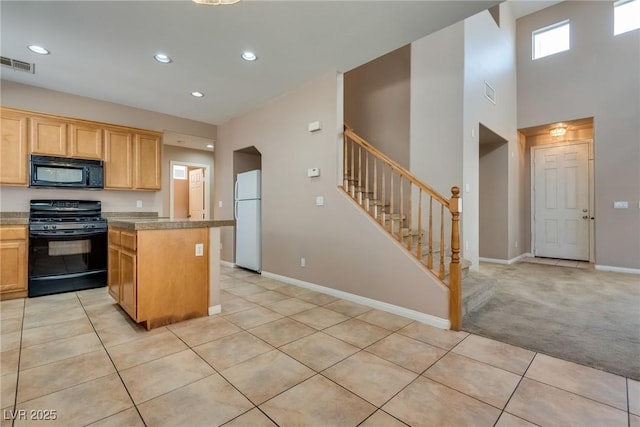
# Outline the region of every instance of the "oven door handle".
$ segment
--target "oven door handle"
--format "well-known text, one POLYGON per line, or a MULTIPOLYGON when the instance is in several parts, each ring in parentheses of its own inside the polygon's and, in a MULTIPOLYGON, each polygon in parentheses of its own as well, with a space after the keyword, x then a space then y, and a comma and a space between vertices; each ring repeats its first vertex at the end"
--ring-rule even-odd
POLYGON ((94 230, 90 231, 80 230, 68 230, 71 231, 67 233, 59 231, 49 232, 51 231, 30 231, 30 237, 54 237, 52 238, 61 237, 90 237, 105 234, 107 233, 107 230, 94 230))

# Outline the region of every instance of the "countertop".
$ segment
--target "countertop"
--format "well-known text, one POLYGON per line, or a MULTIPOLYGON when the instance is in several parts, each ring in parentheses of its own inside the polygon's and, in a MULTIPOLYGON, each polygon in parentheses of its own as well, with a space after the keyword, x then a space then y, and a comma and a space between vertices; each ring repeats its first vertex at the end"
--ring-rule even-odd
MULTIPOLYGON (((145 213, 104 213, 103 216, 107 219, 108 224, 116 227, 134 230, 147 230, 166 229, 189 228, 203 228, 233 226, 235 225, 235 220, 198 220, 180 219, 160 218, 156 215, 145 213)), ((29 221, 29 212, 0 212, 0 225, 28 225, 29 221)))
POLYGON ((0 212, 0 225, 28 225, 29 221, 29 212, 0 212))
POLYGON ((235 220, 199 220, 181 219, 159 218, 108 218, 108 224, 115 227, 133 230, 154 230, 169 229, 192 228, 205 228, 231 226, 235 226, 235 220))

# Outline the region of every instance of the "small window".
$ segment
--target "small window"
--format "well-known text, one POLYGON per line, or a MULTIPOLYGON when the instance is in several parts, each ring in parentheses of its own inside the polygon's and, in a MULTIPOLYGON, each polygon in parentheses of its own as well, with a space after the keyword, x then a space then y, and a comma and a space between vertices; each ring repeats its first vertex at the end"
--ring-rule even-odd
POLYGON ((182 165, 173 165, 173 179, 184 180, 188 179, 187 178, 187 167, 182 165))
POLYGON ((627 32, 640 28, 640 0, 620 0, 614 3, 614 35, 618 35, 627 32))
POLYGON ((532 58, 534 60, 561 52, 565 51, 570 49, 570 20, 566 20, 550 26, 537 30, 532 33, 532 49, 533 53, 532 58))

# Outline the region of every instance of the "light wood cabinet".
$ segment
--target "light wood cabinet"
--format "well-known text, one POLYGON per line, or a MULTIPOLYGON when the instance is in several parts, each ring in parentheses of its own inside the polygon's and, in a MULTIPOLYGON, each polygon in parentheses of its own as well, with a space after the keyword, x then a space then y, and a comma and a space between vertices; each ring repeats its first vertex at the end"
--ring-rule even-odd
POLYGON ((54 117, 30 115, 29 119, 30 125, 30 153, 34 154, 77 158, 94 159, 103 160, 103 126, 86 122, 59 119, 54 117))
POLYGON ((27 277, 27 226, 19 225, 11 226, 0 226, 0 300, 27 297, 28 282, 27 277))
POLYGON ((143 230, 135 231, 109 227, 109 291, 111 295, 131 318, 139 323, 144 323, 148 329, 191 318, 208 315, 209 297, 209 232, 207 228, 172 229, 168 230, 143 230), (203 252, 201 256, 195 256, 195 244, 203 244, 203 252))
POLYGON ((154 134, 142 134, 140 133, 135 135, 134 146, 134 189, 161 190, 161 161, 162 145, 160 137, 154 134))
POLYGON ((0 148, 0 184, 28 186, 28 171, 29 154, 104 160, 105 182, 104 189, 161 191, 162 167, 162 142, 161 133, 139 129, 56 116, 8 108, 1 108, 2 144, 0 148))
POLYGON ((113 129, 105 129, 105 188, 112 189, 133 189, 133 178, 132 174, 133 168, 133 161, 132 157, 133 149, 133 134, 125 130, 113 129))
POLYGON ((85 123, 77 122, 73 122, 68 125, 68 154, 70 157, 101 160, 104 158, 103 149, 103 129, 101 126, 85 123))
POLYGON ((112 189, 161 190, 161 164, 162 142, 159 134, 151 133, 134 132, 124 129, 106 129, 105 134, 106 149, 105 158, 105 188, 112 189))
POLYGON ((25 115, 17 112, 9 111, 2 109, 0 112, 0 132, 1 136, 0 153, 0 185, 6 185, 28 186, 28 121, 25 115))
POLYGON ((67 155, 67 122, 58 119, 46 117, 32 116, 29 118, 30 124, 30 153, 37 154, 63 157, 67 155))
POLYGON ((129 315, 135 320, 137 320, 137 301, 136 262, 136 248, 135 241, 137 237, 135 232, 128 231, 110 228, 108 232, 109 246, 108 279, 108 288, 110 294, 129 315))

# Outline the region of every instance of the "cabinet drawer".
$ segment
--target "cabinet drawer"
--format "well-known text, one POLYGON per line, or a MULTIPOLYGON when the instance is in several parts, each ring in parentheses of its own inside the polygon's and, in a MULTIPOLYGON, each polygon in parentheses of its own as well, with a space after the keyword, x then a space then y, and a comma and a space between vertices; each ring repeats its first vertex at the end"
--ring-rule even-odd
POLYGON ((120 239, 120 243, 123 248, 133 251, 137 251, 137 237, 136 233, 132 233, 123 231, 121 233, 120 239))
POLYGON ((4 227, 0 227, 0 240, 26 240, 27 236, 27 230, 26 226, 16 226, 12 227, 6 226, 2 226, 4 227))

